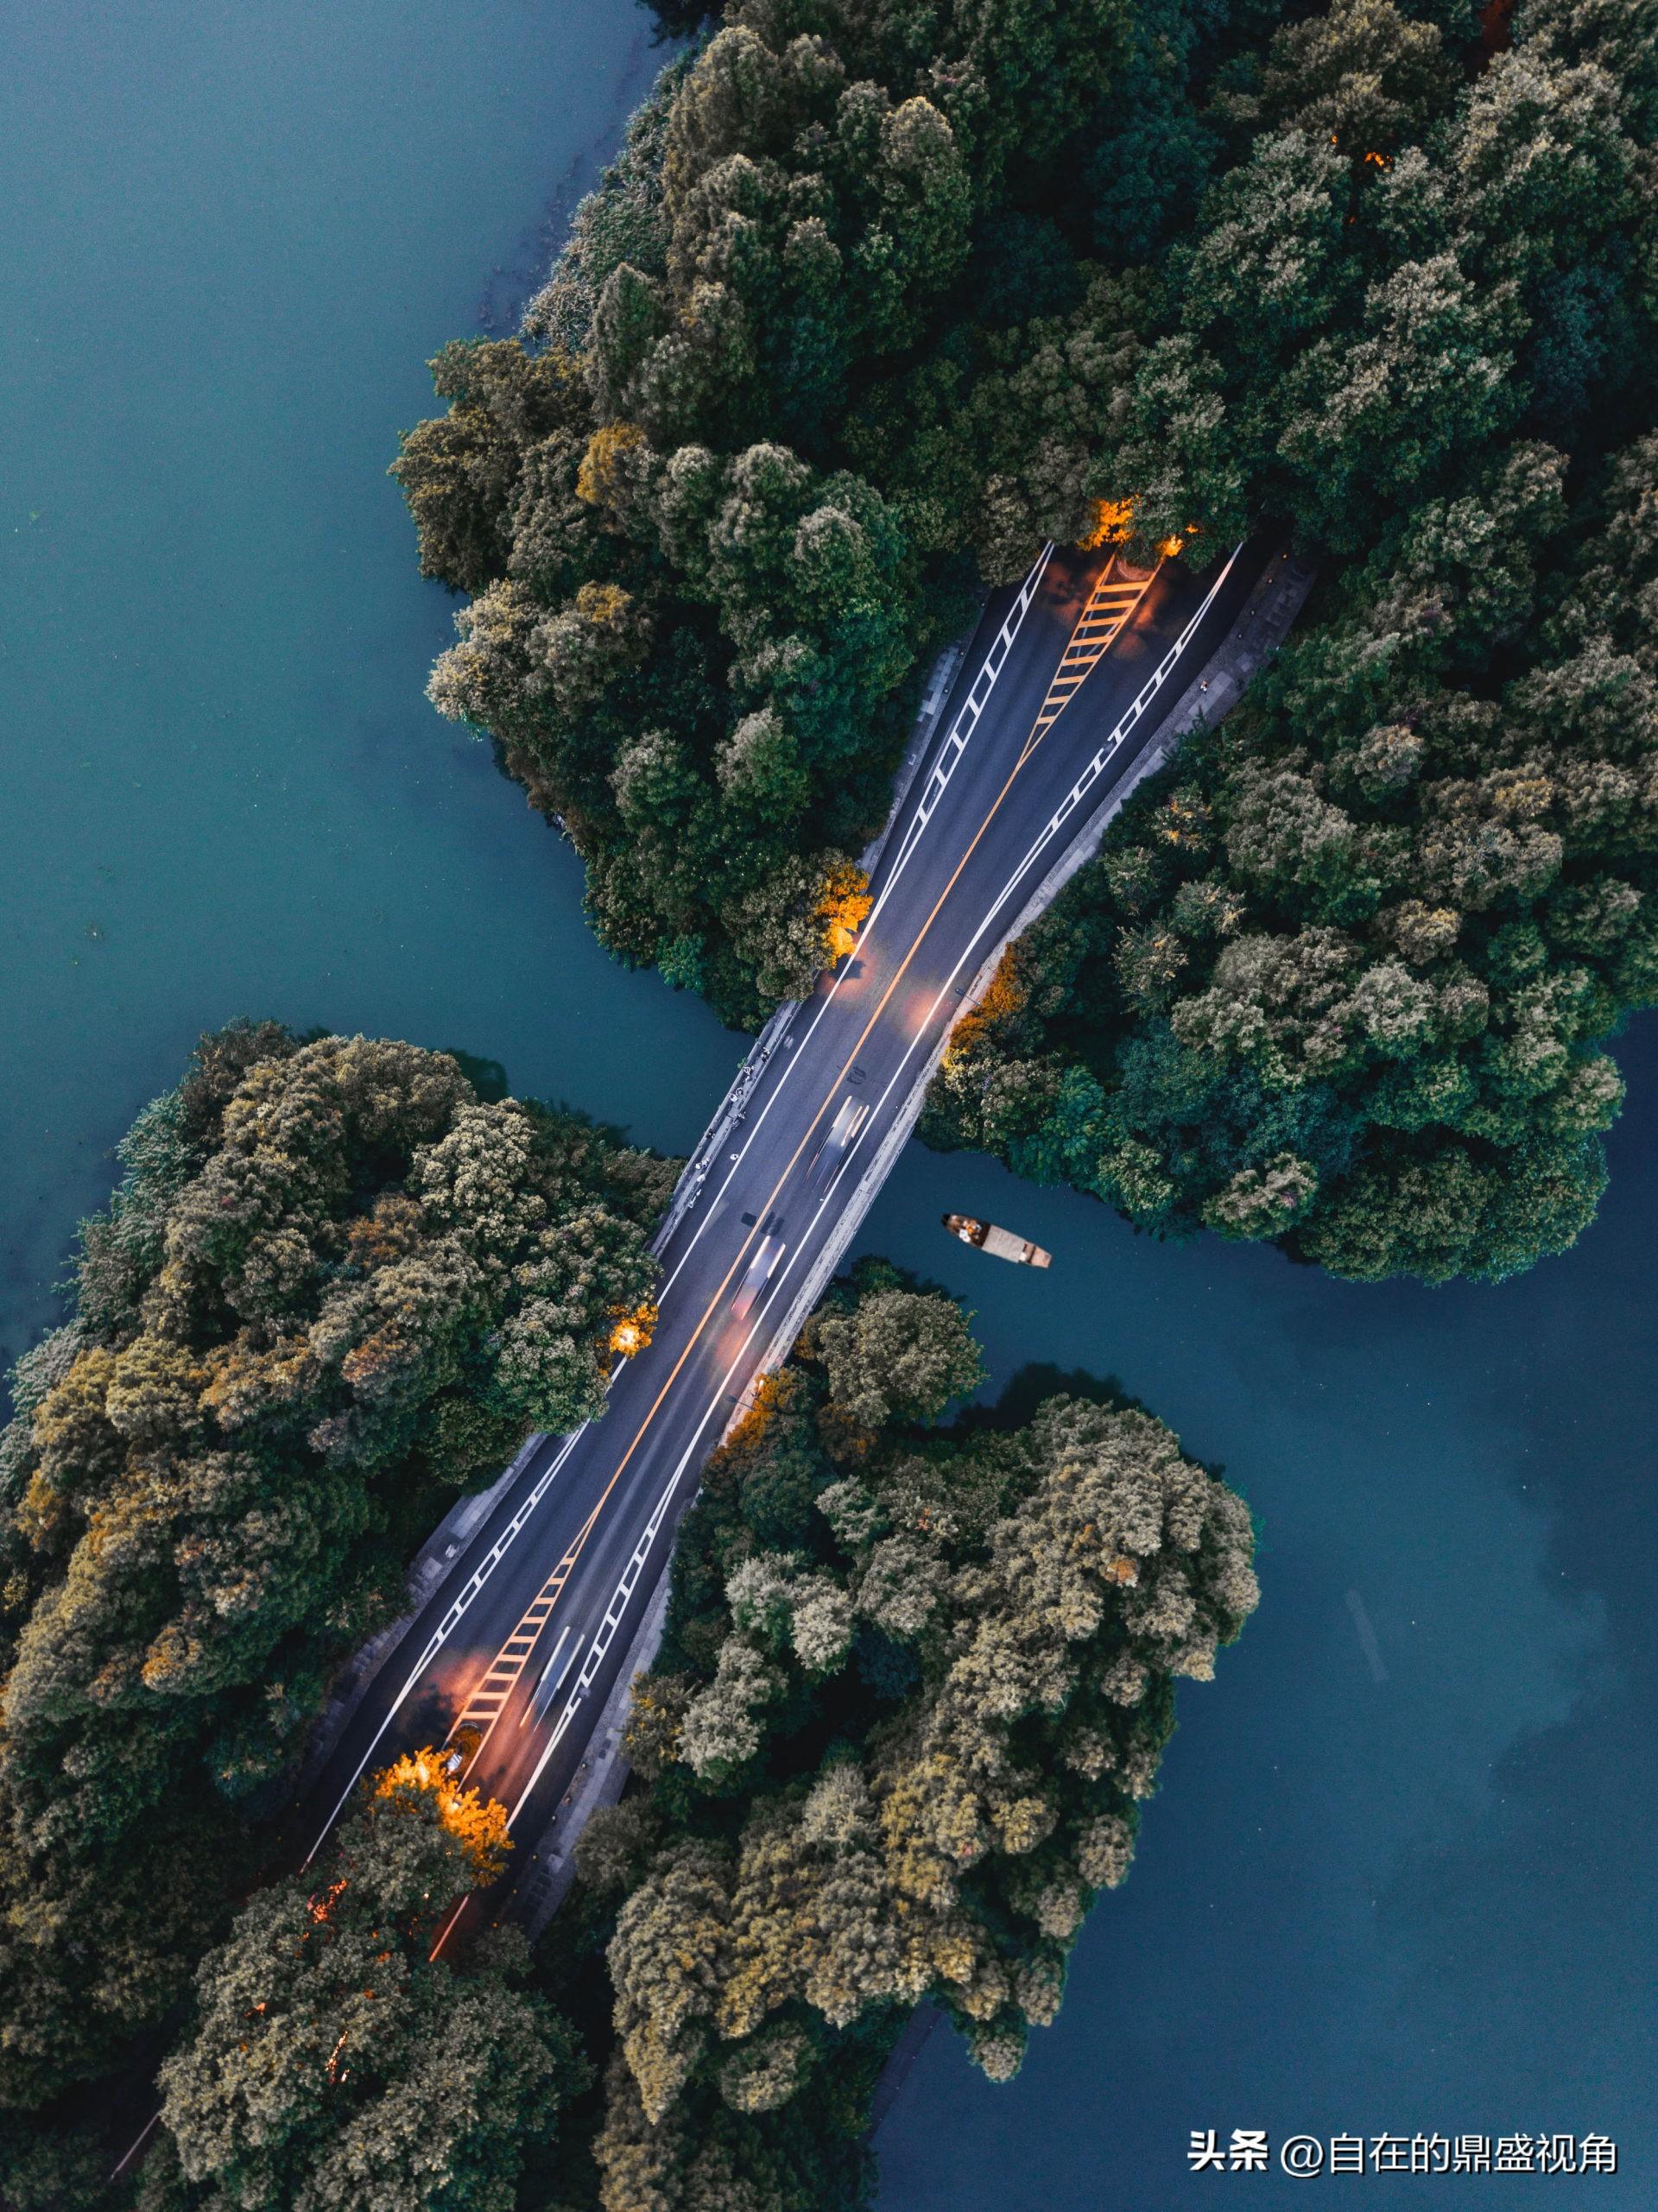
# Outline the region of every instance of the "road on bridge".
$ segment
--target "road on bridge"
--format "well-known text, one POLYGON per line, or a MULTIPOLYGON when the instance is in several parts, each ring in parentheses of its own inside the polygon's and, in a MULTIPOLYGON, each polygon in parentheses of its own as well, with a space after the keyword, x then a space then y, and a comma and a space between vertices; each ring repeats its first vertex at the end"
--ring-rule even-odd
MULTIPOLYGON (((319 1849, 361 1776, 414 1747, 443 1741, 464 1722, 480 1737, 466 1779, 507 1805, 521 1868, 577 1780, 593 1729, 659 1579, 704 1462, 756 1375, 784 1352, 778 1330, 808 1275, 978 974, 1057 858, 1130 773, 1181 694, 1234 623, 1272 553, 1254 542, 1202 575, 1171 562, 1151 574, 1126 571, 1110 556, 1045 549, 1021 589, 999 591, 986 609, 871 882, 874 905, 852 955, 826 976, 772 1048, 716 1158, 699 1152, 700 1188, 664 1242, 659 1326, 647 1350, 617 1367, 604 1418, 569 1437, 541 1438, 369 1687, 301 1806, 304 1848, 319 1849)), ((504 1910, 506 1891, 458 1906, 440 1948, 463 1913, 504 1910)))

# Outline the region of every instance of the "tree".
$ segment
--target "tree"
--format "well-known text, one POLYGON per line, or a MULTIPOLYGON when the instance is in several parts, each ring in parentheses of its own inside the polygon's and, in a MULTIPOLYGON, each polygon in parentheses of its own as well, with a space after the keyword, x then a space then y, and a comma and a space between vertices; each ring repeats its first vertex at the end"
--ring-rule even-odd
MULTIPOLYGON (((424 569, 476 595, 430 685, 440 711, 499 740, 504 763, 578 844, 588 868, 588 908, 613 951, 706 992, 728 1021, 755 1024, 843 948, 854 890, 839 875, 881 821, 912 699, 904 687, 965 611, 962 573, 918 559, 978 541, 1011 566, 1015 537, 1085 513, 1091 394, 1066 387, 1103 349, 1081 328, 1063 365, 1044 367, 1047 408, 1066 422, 1007 498, 944 413, 919 471, 864 395, 882 379, 898 395, 932 363, 940 332, 1003 251, 979 218, 1004 211, 1013 149, 1035 147, 1059 185, 1065 147, 1127 51, 1132 6, 1088 3, 1040 20, 1028 8, 951 11, 930 29, 904 9, 832 10, 809 36, 748 9, 663 78, 599 187, 579 209, 567 250, 526 321, 529 346, 447 348, 433 365, 447 417, 411 433, 396 467, 420 529, 424 569), (863 465, 874 441, 902 456, 894 472, 863 465)), ((1006 208, 1001 234, 1044 241, 1032 300, 1072 303, 1085 288, 1061 226, 1006 208)), ((979 416, 991 435, 1003 414, 993 402, 979 416)))
POLYGON ((449 344, 430 363, 435 392, 451 403, 448 414, 405 433, 391 471, 404 491, 419 532, 421 573, 474 594, 503 572, 509 545, 509 511, 525 446, 580 416, 579 389, 568 357, 557 353, 532 357, 511 342, 479 340, 449 344))
POLYGON ((189 2039, 163 2065, 161 2081, 168 2154, 146 2165, 140 2202, 155 2212, 226 2203, 283 2212, 293 2207, 472 2205, 509 2212, 528 2157, 547 2152, 562 2108, 587 2079, 571 2030, 523 1987, 528 1953, 517 1931, 486 1938, 463 1969, 427 1956, 452 1899, 491 1879, 503 1858, 505 1810, 451 1790, 436 1754, 414 1754, 379 1777, 345 1823, 320 1868, 260 1891, 196 1976, 196 2018, 189 2039))
POLYGON ((847 951, 870 902, 862 875, 844 855, 831 852, 813 857, 791 858, 779 863, 766 882, 733 901, 725 913, 733 944, 754 974, 756 1011, 785 997, 805 998, 821 971, 847 951))
POLYGON ((892 1289, 862 1299, 851 1314, 827 1314, 814 1324, 812 1343, 829 1376, 831 1400, 858 1425, 875 1429, 891 1420, 928 1420, 940 1415, 952 1399, 972 1391, 984 1380, 985 1370, 961 1309, 946 1296, 892 1289))
POLYGON ((83 1232, 84 1314, 25 1362, 3 1448, 7 1482, 0 1526, 8 1727, 0 1763, 0 1970, 10 2031, 0 2076, 4 2101, 27 2106, 99 2070, 123 2039, 166 2013, 259 1857, 260 1840, 345 1652, 401 1610, 405 1559, 463 1486, 497 1472, 535 1420, 560 1428, 601 1411, 615 1313, 648 1303, 657 1277, 646 1241, 674 1172, 574 1118, 506 1099, 483 1104, 452 1057, 363 1039, 298 1041, 267 1024, 206 1040, 180 1089, 140 1117, 112 1209, 83 1232))
POLYGON ((1394 0, 1336 0, 1326 13, 1286 23, 1271 37, 1256 91, 1221 96, 1217 104, 1228 120, 1258 130, 1294 130, 1319 142, 1327 142, 1357 160, 1392 155, 1402 143, 1419 143, 1426 129, 1444 115, 1454 98, 1454 75, 1437 24, 1402 11, 1394 0))
MULTIPOLYGON (((867 1426, 840 1418, 846 1355, 854 1343, 904 1362, 921 1341, 950 1342, 978 1371, 978 1354, 950 1300, 903 1290, 881 1263, 867 1263, 813 1319, 795 1356, 710 1466, 678 1545, 661 1670, 636 1682, 630 1742, 648 1785, 582 1852, 582 1893, 606 1905, 585 1941, 604 1943, 617 2039, 596 2149, 606 2212, 695 2204, 734 2188, 741 2203, 852 2203, 842 2146, 857 2139, 879 2063, 907 2010, 927 1995, 952 2015, 992 2079, 1016 2070, 1028 2030, 1056 2014, 1067 1949, 1097 1892, 1123 1880, 1172 1717, 1172 1680, 1205 1678, 1256 1603, 1249 1512, 1145 1413, 1055 1397, 1022 1429, 962 1429, 917 1438, 908 1407, 869 1407, 867 1426)), ((923 1404, 947 1386, 910 1381, 923 1404)))
POLYGON ((1642 790, 1654 724, 1648 665, 1625 613, 1649 585, 1649 439, 1640 439, 1573 490, 1559 449, 1524 439, 1479 468, 1463 490, 1419 502, 1326 595, 1321 619, 1289 648, 1220 742, 1188 742, 1179 772, 1137 793, 1085 875, 1008 965, 1022 980, 992 1014, 958 1030, 924 1124, 948 1141, 990 1142, 1022 1172, 1068 1177, 1160 1233, 1270 1236, 1344 1275, 1499 1278, 1568 1245, 1592 1216, 1606 1177, 1599 1139, 1622 1101, 1617 1073, 1597 1046, 1627 1008, 1653 1002, 1654 846, 1642 790))
POLYGON ((1480 1177, 1556 1138, 1579 1097, 1611 1107, 1588 1047, 1649 991, 1654 951, 1639 907, 1582 906, 1601 878, 1649 896, 1640 743, 1648 562, 1630 502, 1606 492, 1610 459, 1652 435, 1649 166, 1658 111, 1646 1, 1530 0, 1464 70, 1480 18, 1463 0, 1333 0, 1330 6, 1135 4, 820 7, 810 24, 744 0, 704 48, 664 76, 531 318, 546 354, 466 349, 439 357, 451 416, 408 480, 427 537, 452 539, 478 592, 432 690, 443 711, 500 739, 503 761, 584 854, 590 911, 610 946, 753 1027, 845 947, 860 891, 843 872, 885 815, 916 670, 965 618, 964 585, 1016 579, 1044 537, 1201 563, 1264 524, 1293 534, 1325 576, 1302 637, 1189 780, 1126 812, 1064 909, 1092 942, 1016 1023, 968 1029, 946 1061, 925 1125, 933 1139, 989 1144, 1023 1173, 1070 1179, 1160 1233, 1317 1234, 1347 1180, 1465 1147, 1480 1177), (1553 976, 1541 1000, 1510 1004, 1531 929, 1553 976))

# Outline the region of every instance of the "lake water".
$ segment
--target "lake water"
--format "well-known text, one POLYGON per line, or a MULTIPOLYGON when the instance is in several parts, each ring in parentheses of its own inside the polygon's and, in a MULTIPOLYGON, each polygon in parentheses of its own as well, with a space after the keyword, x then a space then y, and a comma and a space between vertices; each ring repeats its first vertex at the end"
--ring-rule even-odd
POLYGON ((1206 2203, 1302 2206, 1340 2195, 1389 2203, 1655 2204, 1658 1781, 1652 1686, 1658 1666, 1653 1379, 1658 1372, 1658 1165, 1651 1156, 1658 1038, 1649 1023, 1623 1054, 1634 1101, 1612 1137, 1613 1185, 1603 1217, 1573 1253, 1500 1287, 1344 1286, 1256 1248, 1157 1246, 1074 1196, 1022 1185, 990 1161, 908 1153, 876 1205, 860 1242, 938 1278, 977 1310, 997 1388, 1029 1361, 1113 1374, 1249 1498, 1261 1522, 1262 1606, 1210 1684, 1181 1686, 1180 1722, 1127 1886, 1099 1903, 1076 1950, 1064 2011, 1008 2089, 986 2084, 944 2031, 927 2043, 880 2138, 885 2212, 1153 2212, 1206 2203), (1319 2134, 1606 2133, 1623 2146, 1619 2180, 1191 2174, 1190 2130, 1319 2134), (946 1209, 990 1216, 1053 1249, 1049 1274, 1012 1269, 952 1242, 937 1223, 946 1209))
POLYGON ((612 964, 583 924, 576 860, 475 742, 437 717, 421 696, 426 667, 452 634, 447 595, 418 580, 402 500, 384 473, 399 432, 431 410, 426 359, 530 280, 546 209, 590 178, 655 73, 645 16, 625 3, 308 1, 79 0, 73 9, 0 3, 0 700, 5 1082, 0 1088, 0 1220, 7 1225, 0 1341, 15 1352, 41 1323, 71 1224, 107 1190, 110 1147, 142 1101, 174 1080, 195 1035, 241 1011, 465 1048, 504 1063, 516 1088, 572 1099, 670 1149, 692 1142, 743 1049, 697 1002, 612 964))
MULTIPOLYGON (((84 0, 73 12, 0 2, 7 69, 0 91, 0 705, 6 1078, 0 1109, 0 1344, 16 1351, 47 1321, 73 1221, 108 1191, 112 1143, 204 1028, 244 1011, 462 1047, 670 1149, 693 1141, 742 1049, 695 1002, 611 964, 585 929, 573 856, 421 696, 449 606, 414 577, 412 538, 384 465, 427 401, 423 358, 528 288, 545 220, 593 170, 654 66, 641 17, 622 0, 240 5, 84 0)), ((1256 1250, 1157 1248, 1079 1198, 1020 1185, 985 1161, 907 1154, 863 1238, 966 1297, 1001 1381, 1031 1361, 1113 1372, 1247 1494, 1262 1520, 1263 1606, 1212 1685, 1191 1685, 1129 1885, 1101 1905, 1078 1950, 1065 2012, 1010 2089, 991 2089, 941 2034, 927 2047, 881 2135, 883 2212, 1145 2212, 1216 2198, 1278 2206, 1357 2190, 1391 2203, 1658 2203, 1652 2177, 1658 1754, 1649 1718, 1657 1564, 1650 1415, 1658 1173, 1651 1158, 1658 1048, 1642 1030, 1624 1055, 1633 1084, 1606 1217, 1573 1254, 1499 1290, 1342 1287, 1256 1250), (1189 2130, 1313 2133, 1607 2132, 1624 2146, 1620 2180, 1343 2180, 1187 2174, 1189 2130), (946 1208, 991 1214, 1054 1250, 1049 1275, 1007 1269, 943 1236, 946 1208)))

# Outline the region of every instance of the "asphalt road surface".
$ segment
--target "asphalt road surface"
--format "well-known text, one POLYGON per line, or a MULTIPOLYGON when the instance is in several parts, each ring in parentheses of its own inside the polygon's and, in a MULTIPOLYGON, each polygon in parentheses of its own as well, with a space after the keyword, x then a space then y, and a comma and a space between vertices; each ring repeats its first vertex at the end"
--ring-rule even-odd
POLYGON ((796 1290, 984 962, 1071 839, 1119 784, 1233 623, 1273 552, 1253 542, 1203 575, 1169 563, 1150 576, 1125 572, 1106 555, 1046 550, 1022 588, 992 597, 871 883, 875 903, 853 955, 825 976, 761 1071, 737 1125, 664 1248, 659 1324, 649 1349, 617 1368, 604 1417, 571 1437, 542 1438, 377 1676, 301 1808, 305 1849, 320 1847, 362 1774, 465 1726, 480 1737, 466 1779, 508 1806, 518 1864, 498 1893, 466 1901, 440 1937, 508 1908, 510 1888, 579 1776, 591 1736, 694 1493, 699 1469, 764 1359, 796 1290))

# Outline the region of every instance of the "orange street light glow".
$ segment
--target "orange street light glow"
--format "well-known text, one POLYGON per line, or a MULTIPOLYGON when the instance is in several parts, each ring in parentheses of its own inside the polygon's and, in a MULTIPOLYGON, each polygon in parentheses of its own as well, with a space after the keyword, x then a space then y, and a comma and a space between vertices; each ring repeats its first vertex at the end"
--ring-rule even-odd
POLYGON ((825 959, 832 966, 851 951, 873 904, 864 872, 850 863, 841 863, 831 869, 822 887, 816 913, 821 930, 825 959))
POLYGON ((651 1341, 657 1318, 657 1311, 654 1305, 643 1303, 630 1311, 617 1314, 609 1340, 611 1352, 630 1358, 646 1349, 651 1341))
POLYGON ((1078 542, 1080 550, 1095 550, 1104 546, 1126 543, 1132 534, 1134 504, 1133 499, 1117 500, 1101 499, 1096 501, 1088 528, 1078 542))

